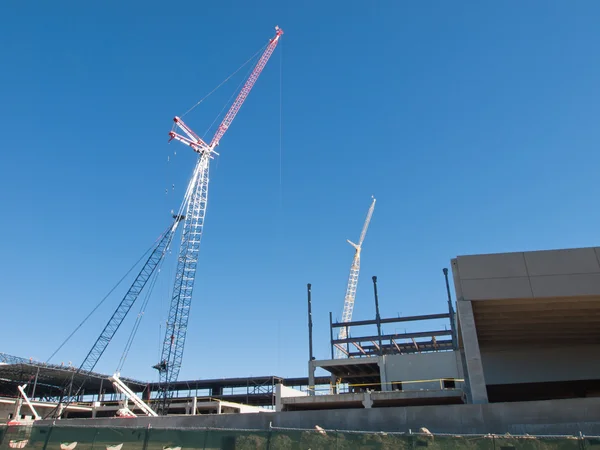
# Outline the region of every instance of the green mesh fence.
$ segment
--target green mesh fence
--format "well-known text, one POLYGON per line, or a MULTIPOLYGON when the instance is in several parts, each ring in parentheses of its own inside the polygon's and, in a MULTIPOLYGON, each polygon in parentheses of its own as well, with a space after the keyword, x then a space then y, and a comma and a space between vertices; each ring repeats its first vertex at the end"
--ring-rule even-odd
POLYGON ((584 448, 586 449, 595 450, 600 450, 600 437, 583 437, 584 444, 584 448))
POLYGON ((488 450, 600 450, 600 437, 574 436, 453 435, 357 432, 326 430, 306 430, 273 428, 265 430, 203 429, 168 429, 124 427, 76 427, 62 426, 0 426, 0 450, 22 449, 27 450, 254 450, 351 450, 451 450, 455 449, 488 450))

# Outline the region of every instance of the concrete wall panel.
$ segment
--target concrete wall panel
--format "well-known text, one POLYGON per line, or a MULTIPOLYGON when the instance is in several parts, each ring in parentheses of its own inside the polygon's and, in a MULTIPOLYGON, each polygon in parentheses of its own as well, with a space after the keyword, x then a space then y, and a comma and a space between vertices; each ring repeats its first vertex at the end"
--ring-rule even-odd
POLYGON ((509 350, 493 351, 482 349, 481 353, 482 363, 487 385, 580 380, 600 379, 600 361, 597 357, 600 353, 600 345, 583 345, 558 348, 516 348, 509 350))
MULTIPOLYGON (((460 356, 458 352, 440 352, 438 353, 406 354, 400 355, 386 355, 384 365, 387 382, 406 382, 410 381, 435 380, 445 378, 449 378, 462 379, 463 377, 459 362, 456 358, 460 356)), ((409 383, 403 385, 403 390, 440 389, 440 382, 433 382, 426 384, 420 382, 418 383, 409 383)))
MULTIPOLYGON (((373 431, 397 431, 406 432, 424 427, 435 433, 451 433, 455 434, 478 433, 544 434, 548 435, 575 434, 600 435, 600 398, 586 398, 547 401, 504 403, 477 405, 456 405, 346 409, 250 414, 235 414, 161 417, 157 418, 134 418, 125 420, 105 419, 71 419, 58 421, 56 426, 117 427, 146 427, 150 424, 152 428, 203 427, 269 430, 269 426, 311 429, 318 425, 327 429, 343 429, 373 431)), ((53 421, 39 421, 37 426, 49 426, 53 421)))
POLYGON ((464 300, 481 300, 504 299, 510 299, 533 298, 532 291, 528 277, 522 277, 518 278, 498 278, 476 279, 461 279, 462 293, 464 300))
POLYGON ((600 247, 594 247, 594 251, 596 255, 596 257, 600 265, 600 247))
POLYGON ((525 252, 524 255, 529 276, 557 275, 572 274, 595 273, 600 273, 600 267, 596 253, 594 248, 580 248, 578 249, 569 249, 529 252, 525 252))
POLYGON ((457 299, 470 300, 518 299, 583 296, 600 296, 600 248, 585 248, 542 251, 460 256, 452 261, 452 265, 457 299))
POLYGON ((276 398, 276 411, 282 411, 283 404, 282 403, 282 398, 297 397, 307 397, 308 393, 285 386, 278 384, 274 387, 276 388, 275 392, 276 398))
POLYGON ((587 274, 559 275, 532 277, 530 280, 534 298, 553 297, 593 296, 600 296, 600 273, 589 273, 587 274))
POLYGON ((472 279, 499 278, 512 277, 527 277, 527 270, 523 253, 502 253, 498 254, 479 255, 457 256, 457 262, 461 280, 472 279))

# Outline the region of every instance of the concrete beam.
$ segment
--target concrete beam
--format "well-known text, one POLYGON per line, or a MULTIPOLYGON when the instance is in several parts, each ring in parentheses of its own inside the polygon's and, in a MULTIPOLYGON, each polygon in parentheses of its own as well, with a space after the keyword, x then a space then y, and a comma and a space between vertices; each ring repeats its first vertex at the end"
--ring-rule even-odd
POLYGON ((368 364, 377 364, 379 356, 370 357, 347 359, 340 359, 318 360, 313 360, 312 362, 314 367, 321 367, 323 368, 337 366, 359 365, 368 364))

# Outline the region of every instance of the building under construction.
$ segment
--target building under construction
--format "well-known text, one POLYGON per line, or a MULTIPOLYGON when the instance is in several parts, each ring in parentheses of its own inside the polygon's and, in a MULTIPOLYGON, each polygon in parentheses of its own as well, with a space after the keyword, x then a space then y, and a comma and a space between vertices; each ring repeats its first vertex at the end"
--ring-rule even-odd
MULTIPOLYGON (((330 323, 332 353, 341 346, 345 357, 326 360, 308 359, 308 376, 292 379, 273 376, 176 382, 168 417, 139 417, 127 423, 184 424, 254 428, 277 426, 315 427, 399 431, 424 427, 436 432, 475 433, 600 433, 600 338, 600 247, 561 250, 461 256, 450 261, 455 295, 450 302, 442 298, 439 305, 447 305, 439 314, 396 318, 375 318, 347 323, 330 323), (361 328, 405 321, 426 322, 445 319, 447 327, 424 327, 422 332, 398 334, 361 334, 361 328), (334 339, 335 331, 342 326, 353 327, 354 332, 344 340, 334 339), (317 368, 326 376, 315 376, 317 368)), ((73 379, 73 368, 51 366, 4 355, 0 367, 3 421, 26 420, 55 407, 65 382, 73 379), (20 384, 27 384, 23 397, 17 394, 20 384), (34 414, 25 399, 38 412, 34 414)), ((68 404, 63 420, 74 423, 112 424, 124 401, 107 376, 93 373, 76 373, 83 385, 79 398, 68 404)), ((147 384, 123 378, 122 382, 150 406, 159 399, 160 384, 147 384)), ((128 406, 138 416, 145 415, 134 403, 128 406)))
MULTIPOLYGON (((277 26, 274 35, 255 55, 255 64, 210 140, 205 141, 177 116, 169 136, 198 154, 192 176, 172 221, 144 257, 141 269, 82 363, 75 367, 56 366, 0 353, 0 420, 14 426, 35 423, 34 429, 52 424, 103 426, 268 429, 272 426, 381 431, 405 431, 425 427, 438 433, 516 433, 549 434, 582 432, 600 434, 600 278, 600 248, 593 248, 462 256, 451 260, 451 271, 444 270, 447 297, 439 300, 439 313, 395 318, 380 316, 377 278, 373 277, 376 317, 356 319, 352 318, 360 267, 361 250, 376 203, 373 199, 357 243, 350 242, 355 251, 350 270, 341 322, 334 323, 330 314, 331 359, 318 360, 313 357, 311 288, 308 284, 308 371, 295 379, 272 376, 179 381, 207 205, 210 165, 222 140, 276 48, 284 32, 277 26), (180 234, 176 266, 160 359, 156 363, 159 382, 144 383, 115 374, 110 376, 96 373, 95 367, 141 294, 153 288, 162 263, 180 234), (385 328, 409 323, 418 325, 418 331, 386 333, 385 328)), ((25 448, 29 441, 11 439, 11 448, 25 448)), ((60 443, 61 450, 74 450, 73 443, 60 443)), ((108 450, 121 450, 121 446, 107 446, 108 450)), ((380 299, 391 303, 398 299, 380 299)))
MULTIPOLYGON (((343 406, 346 401, 375 407, 401 403, 407 405, 444 404, 479 404, 494 409, 494 403, 510 409, 510 403, 519 402, 512 417, 515 421, 524 402, 535 402, 540 411, 539 416, 547 418, 550 411, 560 411, 564 416, 563 421, 578 421, 567 417, 572 409, 560 407, 556 402, 564 399, 581 404, 581 411, 591 412, 587 408, 600 406, 600 363, 594 355, 600 355, 600 248, 573 249, 482 255, 459 256, 451 261, 456 301, 449 301, 448 311, 439 314, 409 317, 373 319, 340 324, 331 324, 332 329, 342 326, 357 327, 390 323, 444 319, 448 321, 448 328, 434 327, 413 333, 364 335, 356 332, 351 338, 341 340, 331 339, 332 346, 342 346, 349 358, 309 361, 309 379, 317 368, 325 369, 340 383, 368 387, 369 393, 356 392, 353 396, 330 396, 329 401, 343 406)), ((288 409, 306 409, 325 400, 317 395, 283 400, 288 409)))

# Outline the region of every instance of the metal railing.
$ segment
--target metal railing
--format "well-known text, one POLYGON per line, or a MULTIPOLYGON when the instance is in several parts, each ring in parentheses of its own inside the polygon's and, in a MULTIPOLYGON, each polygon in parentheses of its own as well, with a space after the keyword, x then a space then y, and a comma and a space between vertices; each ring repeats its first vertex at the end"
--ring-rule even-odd
POLYGON ((308 386, 306 392, 312 392, 316 395, 328 395, 337 392, 338 394, 355 392, 364 390, 379 391, 404 391, 408 392, 433 389, 438 390, 458 389, 462 388, 462 383, 464 383, 464 379, 448 378, 439 378, 435 379, 412 380, 402 381, 395 381, 383 383, 372 382, 368 383, 339 383, 327 385, 308 386), (389 389, 384 388, 389 387, 389 389))

